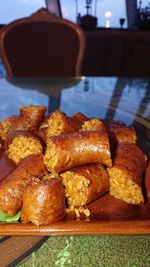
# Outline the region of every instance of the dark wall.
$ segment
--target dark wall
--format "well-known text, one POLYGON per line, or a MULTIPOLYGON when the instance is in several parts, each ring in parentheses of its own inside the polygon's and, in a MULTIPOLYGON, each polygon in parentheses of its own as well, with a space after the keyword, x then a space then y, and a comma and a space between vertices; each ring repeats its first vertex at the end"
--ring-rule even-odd
POLYGON ((96 75, 131 76, 150 76, 150 32, 139 31, 121 30, 101 29, 99 30, 85 31, 86 37, 86 46, 83 64, 82 67, 82 75, 91 75, 98 76, 96 75))

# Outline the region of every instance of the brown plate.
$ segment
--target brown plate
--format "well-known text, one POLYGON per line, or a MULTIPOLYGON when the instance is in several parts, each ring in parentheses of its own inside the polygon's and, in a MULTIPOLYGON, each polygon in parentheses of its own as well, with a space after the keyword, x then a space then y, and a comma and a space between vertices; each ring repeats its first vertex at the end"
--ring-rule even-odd
MULTIPOLYGON (((10 224, 6 223, 0 224, 0 235, 11 236, 27 235, 34 236, 38 235, 43 236, 57 235, 61 235, 90 234, 150 234, 150 218, 149 214, 150 209, 150 205, 146 205, 143 209, 140 207, 141 213, 139 210, 135 212, 131 209, 128 214, 128 209, 125 209, 126 216, 117 216, 113 215, 111 218, 111 215, 105 216, 95 213, 95 219, 93 214, 93 217, 90 221, 82 220, 75 220, 67 218, 65 220, 45 226, 41 226, 39 227, 29 223, 25 224, 20 223, 16 223, 10 224)), ((99 200, 95 205, 94 210, 96 210, 96 208, 99 203, 99 200)), ((106 200, 107 196, 105 199, 106 200)), ((93 205, 94 207, 94 202, 93 205)))
MULTIPOLYGON (((83 218, 78 220, 72 215, 67 216, 64 220, 45 226, 36 226, 30 223, 25 224, 21 223, 0 223, 0 235, 3 236, 42 236, 59 235, 92 234, 150 234, 150 199, 146 199, 145 204, 139 205, 129 205, 122 201, 116 199, 107 194, 106 195, 88 205, 91 211, 90 221, 83 218)), ((7 174, 7 168, 13 169, 12 162, 6 160, 0 157, 0 168, 4 168, 7 174)), ((146 172, 145 179, 146 191, 150 193, 150 163, 146 172)), ((147 140, 150 138, 140 137, 142 147, 146 152, 147 154, 150 142, 147 140)))
POLYGON ((45 226, 41 226, 39 227, 32 224, 15 223, 11 224, 5 223, 0 224, 0 235, 33 235, 39 235, 43 236, 54 235, 61 235, 72 234, 70 235, 79 234, 150 234, 150 204, 149 202, 141 206, 136 206, 128 205, 119 200, 115 200, 112 196, 107 195, 102 198, 94 202, 90 205, 91 213, 91 220, 87 221, 83 219, 81 220, 76 220, 70 217, 66 217, 66 219, 62 221, 45 226))
MULTIPOLYGON (((38 227, 33 224, 29 223, 25 224, 21 223, 0 223, 0 235, 7 236, 30 235, 34 236, 38 235, 42 236, 57 235, 63 235, 72 234, 70 235, 79 234, 150 234, 150 200, 148 199, 145 204, 139 205, 129 205, 123 202, 112 197, 108 194, 99 199, 93 202, 88 206, 91 211, 91 216, 90 220, 83 219, 77 220, 71 215, 68 216, 62 221, 45 226, 38 227)), ((146 185, 148 190, 150 190, 150 164, 149 164, 146 175, 146 185)))

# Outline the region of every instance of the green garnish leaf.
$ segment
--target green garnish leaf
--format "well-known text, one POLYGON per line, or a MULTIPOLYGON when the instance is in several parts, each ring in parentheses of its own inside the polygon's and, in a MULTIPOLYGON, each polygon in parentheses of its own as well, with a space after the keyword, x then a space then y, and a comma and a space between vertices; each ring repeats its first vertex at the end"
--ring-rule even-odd
POLYGON ((0 222, 9 222, 9 223, 13 222, 17 222, 19 220, 21 212, 20 211, 16 214, 13 216, 11 216, 1 210, 0 211, 0 222))

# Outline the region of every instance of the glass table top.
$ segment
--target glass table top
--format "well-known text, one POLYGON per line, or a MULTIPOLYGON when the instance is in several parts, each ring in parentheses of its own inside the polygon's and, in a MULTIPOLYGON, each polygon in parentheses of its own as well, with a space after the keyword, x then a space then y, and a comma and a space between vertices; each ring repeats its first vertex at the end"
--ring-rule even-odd
POLYGON ((81 77, 72 81, 71 78, 67 79, 51 79, 47 80, 23 79, 8 79, 4 77, 0 77, 0 119, 3 119, 7 116, 13 114, 17 114, 19 106, 31 104, 39 105, 45 105, 49 112, 54 110, 56 108, 60 108, 69 115, 70 115, 76 112, 82 112, 88 117, 97 117, 105 119, 123 120, 129 126, 133 124, 137 116, 140 116, 143 120, 148 121, 150 120, 150 79, 138 79, 111 77, 81 77))
MULTIPOLYGON (((140 124, 140 129, 146 136, 150 140, 149 130, 150 126, 150 79, 109 77, 81 77, 74 79, 70 78, 66 79, 52 79, 40 80, 24 78, 17 79, 8 79, 3 73, 0 77, 0 121, 13 114, 17 114, 19 106, 31 104, 38 105, 45 105, 47 108, 47 112, 51 112, 59 108, 69 115, 78 112, 84 113, 88 117, 96 117, 108 120, 123 120, 128 126, 140 124)), ((2 249, 5 250, 5 246, 9 245, 15 252, 12 259, 8 257, 9 262, 14 266, 35 250, 35 252, 23 263, 19 265, 23 267, 28 266, 64 266, 80 266, 82 267, 87 266, 88 261, 89 267, 98 266, 117 266, 121 267, 136 266, 149 266, 149 245, 150 239, 149 235, 117 236, 108 235, 82 236, 74 236, 70 236, 43 238, 37 237, 30 239, 30 237, 24 237, 24 248, 22 248, 21 237, 18 237, 18 244, 20 244, 20 252, 17 243, 17 237, 12 237, 1 242, 2 249), (84 251, 80 255, 80 261, 77 255, 80 251, 84 251), (42 247, 36 251, 35 249, 39 248, 42 244, 42 247), (116 253, 114 258, 112 253, 116 253), (76 251, 72 248, 78 248, 76 251), (15 238, 15 243, 12 242, 15 238), (93 248, 91 250, 91 243, 93 248), (30 247, 32 244, 32 250, 30 247)), ((147 154, 150 153, 149 141, 147 144, 147 154)))

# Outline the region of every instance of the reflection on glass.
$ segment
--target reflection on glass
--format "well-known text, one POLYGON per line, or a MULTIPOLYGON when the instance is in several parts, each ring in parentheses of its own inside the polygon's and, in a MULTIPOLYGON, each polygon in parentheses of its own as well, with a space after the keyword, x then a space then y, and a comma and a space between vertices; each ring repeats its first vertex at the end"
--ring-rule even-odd
POLYGON ((31 105, 29 104, 36 105, 44 105, 47 107, 48 107, 49 101, 49 97, 46 95, 37 91, 33 91, 24 89, 16 88, 18 87, 11 85, 13 84, 9 84, 6 79, 2 78, 0 80, 0 120, 2 120, 9 116, 10 116, 13 114, 18 114, 19 107, 25 105, 31 105))
POLYGON ((80 82, 77 86, 62 91, 61 96, 60 108, 64 110, 66 113, 71 115, 76 112, 81 112, 85 114, 86 116, 91 117, 95 116, 98 117, 105 118, 106 112, 107 114, 107 109, 113 93, 114 86, 115 86, 116 79, 115 77, 113 78, 88 78, 88 91, 87 88, 87 80, 85 83, 85 79, 80 82), (85 85, 86 83, 86 87, 85 89, 85 85))
MULTIPOLYGON (((129 126, 133 124, 138 119, 144 124, 149 120, 150 124, 150 80, 142 79, 133 79, 110 77, 83 77, 75 83, 72 83, 67 86, 61 84, 61 88, 66 88, 58 91, 59 97, 59 101, 54 101, 58 104, 54 106, 53 96, 58 100, 58 96, 53 95, 55 91, 56 90, 42 91, 45 84, 39 83, 39 92, 36 84, 33 83, 34 87, 33 92, 28 85, 28 87, 19 88, 19 86, 9 83, 6 79, 1 77, 0 80, 0 120, 1 120, 10 115, 17 114, 19 106, 32 104, 37 105, 45 105, 47 108, 52 107, 52 112, 55 108, 59 108, 69 115, 72 115, 73 113, 80 112, 84 114, 88 117, 95 117, 105 119, 122 120, 129 126)), ((53 89, 53 83, 50 88, 53 89)), ((47 88, 47 82, 45 87, 47 88)), ((50 86, 49 82, 48 86, 50 86)))
POLYGON ((111 23, 110 23, 112 15, 112 12, 111 11, 107 11, 106 13, 105 11, 105 26, 106 28, 110 28, 111 27, 111 23))
POLYGON ((121 18, 119 19, 120 25, 120 26, 122 29, 125 22, 125 18, 121 18))
MULTIPOLYGON (((109 26, 116 28, 120 28, 119 18, 121 17, 126 19, 124 24, 124 28, 127 28, 126 9, 126 1, 124 0, 117 1, 115 0, 108 0, 106 1, 92 1, 91 9, 90 12, 92 16, 96 16, 98 19, 98 27, 104 27, 106 26, 106 22, 105 13, 109 10, 112 14, 111 18, 111 22, 109 18, 109 26)), ((79 12, 81 17, 82 16, 86 14, 86 10, 85 5, 86 7, 86 2, 85 0, 81 1, 77 0, 72 1, 64 0, 60 0, 62 8, 62 13, 63 17, 75 22, 77 21, 77 16, 79 12)))
POLYGON ((108 78, 96 78, 90 78, 82 80, 78 85, 71 88, 62 90, 61 97, 60 108, 69 115, 71 115, 76 112, 80 112, 84 113, 87 117, 98 117, 103 119, 107 119, 122 120, 129 126, 133 123, 136 117, 136 113, 143 114, 146 112, 148 118, 148 111, 150 116, 150 100, 148 97, 147 93, 149 90, 149 84, 146 80, 134 79, 135 80, 130 79, 108 78), (143 110, 143 104, 146 109, 143 110), (145 106, 145 101, 147 102, 145 106))

